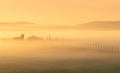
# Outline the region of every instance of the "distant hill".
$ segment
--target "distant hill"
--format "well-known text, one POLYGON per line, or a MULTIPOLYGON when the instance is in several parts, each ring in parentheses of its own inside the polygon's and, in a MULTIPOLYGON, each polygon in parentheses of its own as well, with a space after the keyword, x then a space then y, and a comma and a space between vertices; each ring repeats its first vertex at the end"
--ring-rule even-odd
POLYGON ((120 30, 120 21, 95 21, 93 22, 82 24, 75 25, 71 26, 65 25, 59 26, 61 25, 57 26, 59 25, 43 25, 27 22, 16 22, 4 23, 0 23, 0 30, 10 30, 8 29, 13 30, 33 30, 48 29, 60 29, 64 30, 65 29, 80 30, 120 30))
POLYGON ((27 30, 37 27, 38 25, 33 23, 27 22, 1 22, 0 25, 0 30, 27 30))
POLYGON ((11 22, 5 23, 7 22, 3 22, 1 23, 0 24, 0 30, 34 30, 47 29, 62 29, 69 28, 69 26, 65 26, 51 25, 42 25, 28 22, 11 22))
POLYGON ((96 21, 92 22, 83 24, 81 24, 74 26, 74 28, 79 29, 92 30, 120 30, 120 21, 96 21))
POLYGON ((27 22, 2 22, 1 21, 0 26, 24 26, 29 25, 33 25, 33 23, 27 22))

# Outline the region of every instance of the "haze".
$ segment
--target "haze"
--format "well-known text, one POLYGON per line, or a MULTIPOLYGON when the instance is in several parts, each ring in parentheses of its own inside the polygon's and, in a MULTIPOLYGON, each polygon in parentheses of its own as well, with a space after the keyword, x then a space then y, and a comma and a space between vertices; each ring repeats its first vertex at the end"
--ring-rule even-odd
POLYGON ((0 10, 1 8, 0 15, 0 22, 8 22, 25 21, 37 23, 43 25, 49 25, 53 24, 58 25, 71 25, 83 23, 92 21, 105 20, 115 21, 120 19, 120 0, 0 0, 0 10))

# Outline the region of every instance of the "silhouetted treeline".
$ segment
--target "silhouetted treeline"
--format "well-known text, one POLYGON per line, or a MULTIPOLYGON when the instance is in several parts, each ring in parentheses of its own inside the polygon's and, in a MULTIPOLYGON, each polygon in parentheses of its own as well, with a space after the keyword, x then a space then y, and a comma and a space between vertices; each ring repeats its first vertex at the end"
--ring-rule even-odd
POLYGON ((100 40, 90 40, 92 41, 87 40, 83 40, 81 41, 77 41, 72 44, 74 45, 70 45, 74 48, 77 48, 82 51, 86 51, 95 52, 105 52, 116 53, 120 53, 120 41, 116 40, 106 40, 108 41, 100 40))

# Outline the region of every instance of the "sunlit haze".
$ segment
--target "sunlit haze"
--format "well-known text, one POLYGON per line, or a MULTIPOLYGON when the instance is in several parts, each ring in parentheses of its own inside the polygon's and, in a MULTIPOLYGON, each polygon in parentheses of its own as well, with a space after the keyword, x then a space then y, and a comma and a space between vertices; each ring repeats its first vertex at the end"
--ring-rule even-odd
POLYGON ((9 22, 26 21, 31 22, 43 25, 53 25, 51 24, 60 25, 71 25, 84 23, 93 21, 97 21, 108 20, 113 21, 120 20, 120 0, 0 0, 0 22, 9 22))
POLYGON ((120 73, 120 0, 0 0, 0 73, 120 73))

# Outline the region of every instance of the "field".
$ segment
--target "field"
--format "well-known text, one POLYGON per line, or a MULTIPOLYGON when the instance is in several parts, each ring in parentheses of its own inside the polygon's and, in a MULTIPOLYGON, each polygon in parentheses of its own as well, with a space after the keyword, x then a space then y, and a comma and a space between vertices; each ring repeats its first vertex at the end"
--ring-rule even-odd
POLYGON ((108 44, 108 41, 103 43, 104 44, 102 48, 101 45, 99 42, 91 42, 89 45, 87 40, 87 42, 79 41, 80 42, 72 41, 6 41, 2 41, 0 47, 0 73, 120 73, 119 67, 120 69, 120 62, 119 45, 119 41, 115 42, 117 45, 113 43, 112 44, 112 45, 105 45, 106 43, 108 44), (97 44, 99 45, 96 45, 97 44))

